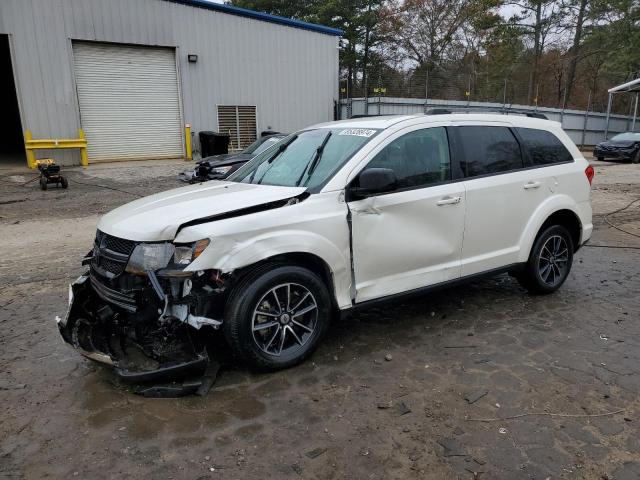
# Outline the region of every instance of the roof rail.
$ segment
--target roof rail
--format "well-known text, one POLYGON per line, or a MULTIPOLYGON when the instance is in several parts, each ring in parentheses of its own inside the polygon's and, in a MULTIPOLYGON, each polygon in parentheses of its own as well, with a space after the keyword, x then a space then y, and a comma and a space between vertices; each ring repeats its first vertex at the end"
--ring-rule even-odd
POLYGON ((467 114, 489 112, 505 114, 507 115, 512 114, 524 115, 528 117, 548 120, 548 117, 544 114, 539 112, 522 109, 515 109, 499 107, 491 108, 493 107, 460 107, 460 109, 452 109, 435 107, 427 110, 424 114, 431 115, 438 115, 460 113, 469 113, 467 114))

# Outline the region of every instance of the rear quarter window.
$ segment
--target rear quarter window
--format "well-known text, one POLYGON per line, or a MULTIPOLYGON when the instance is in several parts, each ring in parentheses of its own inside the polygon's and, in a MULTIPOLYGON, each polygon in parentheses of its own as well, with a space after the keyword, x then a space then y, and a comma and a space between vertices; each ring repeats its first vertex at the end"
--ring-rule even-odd
POLYGON ((541 166, 554 164, 571 162, 574 160, 572 155, 558 138, 553 133, 543 130, 524 128, 517 128, 516 130, 522 141, 523 147, 527 153, 525 159, 530 166, 541 166))

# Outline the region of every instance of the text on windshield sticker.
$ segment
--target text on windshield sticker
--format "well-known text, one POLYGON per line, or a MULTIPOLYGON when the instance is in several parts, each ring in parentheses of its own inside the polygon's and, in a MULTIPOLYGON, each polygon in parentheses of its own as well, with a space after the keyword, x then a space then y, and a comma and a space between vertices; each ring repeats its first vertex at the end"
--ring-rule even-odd
POLYGON ((341 131, 339 135, 357 136, 364 137, 370 137, 376 133, 376 131, 375 130, 367 129, 363 129, 353 128, 351 129, 346 129, 342 131, 341 131))

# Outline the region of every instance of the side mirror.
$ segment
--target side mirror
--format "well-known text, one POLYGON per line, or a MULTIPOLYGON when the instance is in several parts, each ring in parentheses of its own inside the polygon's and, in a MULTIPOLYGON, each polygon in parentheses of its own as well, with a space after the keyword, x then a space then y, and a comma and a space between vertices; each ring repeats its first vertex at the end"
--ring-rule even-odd
POLYGON ((354 198, 364 198, 378 194, 394 191, 397 187, 397 177, 393 170, 385 168, 371 168, 363 171, 358 175, 358 187, 351 187, 350 192, 354 198))

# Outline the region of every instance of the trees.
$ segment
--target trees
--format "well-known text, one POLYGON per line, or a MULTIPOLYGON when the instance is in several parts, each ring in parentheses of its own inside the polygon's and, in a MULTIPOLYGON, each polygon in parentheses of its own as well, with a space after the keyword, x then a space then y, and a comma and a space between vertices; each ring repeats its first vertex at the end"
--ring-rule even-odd
POLYGON ((640 0, 304 0, 293 2, 282 0, 231 0, 236 5, 340 28, 344 31, 340 56, 341 76, 350 96, 364 95, 380 85, 396 96, 425 97, 428 80, 429 97, 460 100, 473 98, 479 100, 585 108, 590 91, 596 106, 606 102, 606 88, 640 76, 640 0))

